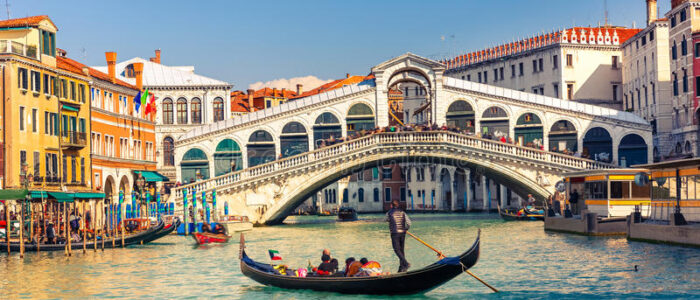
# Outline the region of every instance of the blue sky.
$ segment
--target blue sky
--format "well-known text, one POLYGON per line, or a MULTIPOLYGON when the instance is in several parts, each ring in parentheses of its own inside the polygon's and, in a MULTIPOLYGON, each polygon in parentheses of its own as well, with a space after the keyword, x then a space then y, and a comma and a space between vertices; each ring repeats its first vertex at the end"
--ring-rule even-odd
MULTIPOLYGON (((15 18, 43 14, 49 15, 59 28, 58 47, 68 50, 68 56, 90 65, 104 65, 104 51, 117 51, 119 61, 136 56, 147 58, 153 56, 153 49, 162 49, 162 62, 167 65, 194 65, 197 73, 233 83, 235 89, 245 89, 253 82, 313 75, 323 79, 342 78, 347 73, 362 75, 369 73, 371 67, 383 61, 406 52, 411 52, 432 58, 473 50, 545 31, 566 27, 596 25, 604 20, 604 0, 572 1, 568 0, 404 1, 262 1, 190 1, 132 0, 103 1, 9 0, 11 16, 15 18)), ((645 0, 608 0, 609 23, 629 27, 644 27, 646 15, 645 0)), ((661 16, 669 10, 671 0, 659 0, 661 16)), ((0 9, 0 18, 6 18, 3 0, 0 9)))

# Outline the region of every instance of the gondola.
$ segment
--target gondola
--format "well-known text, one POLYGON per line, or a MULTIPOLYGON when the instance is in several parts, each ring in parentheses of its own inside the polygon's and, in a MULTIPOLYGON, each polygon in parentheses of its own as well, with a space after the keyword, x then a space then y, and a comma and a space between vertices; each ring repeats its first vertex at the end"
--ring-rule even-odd
POLYGON ((240 266, 243 274, 259 283, 286 289, 302 289, 349 294, 400 295, 412 294, 429 291, 440 286, 475 265, 479 257, 480 245, 480 232, 473 245, 465 252, 457 257, 446 258, 420 269, 406 272, 387 275, 364 277, 299 277, 280 275, 269 272, 271 265, 254 261, 246 254, 243 234, 241 234, 240 251, 240 266))
POLYGON ((354 221, 358 220, 358 217, 357 212, 354 208, 350 207, 341 207, 338 212, 338 220, 341 221, 354 221))
POLYGON ((510 221, 538 221, 536 220, 544 221, 544 213, 534 213, 526 209, 522 210, 525 212, 521 215, 517 215, 517 213, 511 213, 504 209, 501 209, 500 204, 496 207, 498 207, 499 214, 503 220, 510 221))
POLYGON ((168 224, 164 226, 161 230, 148 238, 144 239, 143 242, 144 244, 158 239, 168 235, 172 233, 180 224, 180 223, 179 219, 175 218, 171 224, 168 224))
MULTIPOLYGON (((158 234, 158 232, 162 230, 165 225, 162 221, 156 226, 154 226, 144 231, 129 235, 124 237, 124 246, 133 245, 133 244, 146 243, 146 240, 153 241, 152 237, 158 234)), ((41 251, 63 251, 65 248, 65 244, 41 244, 38 250, 41 251)), ((27 252, 37 251, 37 245, 35 244, 24 242, 24 251, 27 252)), ((80 242, 71 242, 71 250, 77 250, 82 249, 83 245, 82 241, 80 242)), ((11 251, 16 252, 20 251, 20 242, 11 242, 10 247, 11 251)), ((121 235, 118 235, 114 240, 115 247, 122 247, 122 242, 121 235)), ((112 239, 108 239, 104 241, 104 248, 112 248, 112 239)), ((94 249, 94 240, 90 240, 85 243, 87 249, 94 249)), ((6 249, 7 245, 6 241, 5 242, 0 243, 0 249, 6 249)), ((102 248, 102 240, 97 240, 97 247, 102 248)))
POLYGON ((221 234, 203 233, 193 233, 192 236, 197 243, 197 244, 222 243, 228 243, 228 242, 231 237, 226 235, 221 234))

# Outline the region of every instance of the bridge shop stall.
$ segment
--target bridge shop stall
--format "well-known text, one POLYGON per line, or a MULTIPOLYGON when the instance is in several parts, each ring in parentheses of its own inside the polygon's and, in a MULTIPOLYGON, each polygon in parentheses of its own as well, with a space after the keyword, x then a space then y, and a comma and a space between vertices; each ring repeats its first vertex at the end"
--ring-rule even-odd
POLYGON ((545 230, 591 235, 625 235, 627 231, 627 216, 637 211, 640 217, 649 218, 651 211, 650 199, 651 187, 649 180, 649 174, 647 169, 600 169, 574 172, 565 174, 565 187, 566 203, 560 212, 553 208, 545 217, 545 230), (575 190, 580 195, 576 204, 568 202, 575 190))

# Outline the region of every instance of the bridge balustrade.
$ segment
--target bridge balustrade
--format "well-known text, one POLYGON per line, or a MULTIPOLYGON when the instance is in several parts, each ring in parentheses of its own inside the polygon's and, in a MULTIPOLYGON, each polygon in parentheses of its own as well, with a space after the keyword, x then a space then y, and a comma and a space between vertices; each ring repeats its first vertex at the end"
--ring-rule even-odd
POLYGON ((328 146, 308 152, 289 157, 264 164, 175 188, 173 192, 177 200, 181 199, 183 189, 187 189, 189 194, 193 190, 198 193, 241 182, 261 176, 268 175, 281 171, 290 170, 299 167, 307 166, 312 163, 318 163, 323 160, 341 159, 355 153, 359 153, 373 147, 385 144, 422 145, 429 143, 436 143, 462 146, 484 150, 489 152, 514 156, 575 169, 593 169, 614 168, 613 165, 573 156, 505 143, 498 141, 485 139, 474 136, 444 131, 417 131, 413 132, 378 133, 341 143, 328 146))

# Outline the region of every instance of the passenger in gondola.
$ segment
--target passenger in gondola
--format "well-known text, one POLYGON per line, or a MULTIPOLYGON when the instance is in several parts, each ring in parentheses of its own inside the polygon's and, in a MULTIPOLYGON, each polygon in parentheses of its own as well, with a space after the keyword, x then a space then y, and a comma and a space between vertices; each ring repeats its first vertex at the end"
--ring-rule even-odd
POLYGON ((202 232, 205 233, 211 233, 212 231, 209 223, 205 222, 204 222, 202 226, 202 232))
POLYGON ((351 277, 358 273, 361 267, 362 267, 362 263, 360 261, 356 261, 354 257, 351 257, 346 260, 346 264, 345 275, 347 277, 351 277))
POLYGON ((55 228, 53 222, 49 222, 49 223, 46 230, 46 239, 47 237, 46 243, 49 244, 55 244, 56 242, 56 233, 55 228))
POLYGON ((216 224, 212 232, 213 234, 226 235, 226 231, 224 227, 220 224, 216 224))
POLYGON ((330 261, 331 259, 329 255, 324 254, 322 257, 322 263, 317 267, 316 274, 322 276, 327 276, 333 274, 334 270, 333 264, 330 261))

